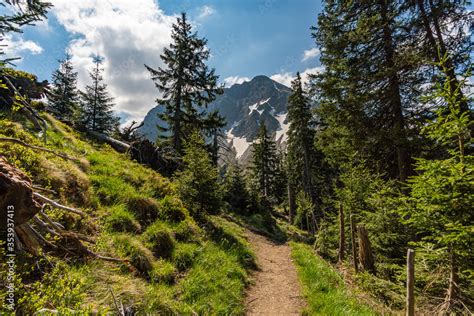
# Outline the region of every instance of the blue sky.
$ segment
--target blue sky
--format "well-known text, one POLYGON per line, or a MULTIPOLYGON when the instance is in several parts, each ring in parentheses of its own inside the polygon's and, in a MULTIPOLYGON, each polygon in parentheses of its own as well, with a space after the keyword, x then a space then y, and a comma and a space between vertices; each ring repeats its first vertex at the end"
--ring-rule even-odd
POLYGON ((309 27, 315 23, 322 6, 319 1, 299 0, 137 0, 51 0, 55 6, 48 15, 48 20, 34 27, 26 27, 23 35, 11 39, 11 52, 22 56, 23 60, 17 63, 18 68, 37 74, 40 80, 49 79, 67 49, 72 53, 74 66, 79 73, 79 86, 88 84, 87 70, 91 67, 89 55, 97 53, 105 57, 104 77, 116 99, 116 111, 126 118, 141 118, 154 104, 154 99, 158 96, 143 66, 144 62, 154 67, 162 66, 159 58, 162 48, 169 43, 169 27, 179 12, 186 11, 200 36, 207 37, 212 56, 209 62, 221 79, 229 84, 265 74, 287 85, 296 71, 316 72, 319 66, 318 55, 309 27))

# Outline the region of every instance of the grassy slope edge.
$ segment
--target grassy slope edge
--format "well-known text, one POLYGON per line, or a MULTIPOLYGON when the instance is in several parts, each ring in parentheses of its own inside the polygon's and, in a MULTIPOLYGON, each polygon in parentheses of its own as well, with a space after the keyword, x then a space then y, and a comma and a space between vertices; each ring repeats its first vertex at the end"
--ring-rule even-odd
MULTIPOLYGON (((94 236, 96 243, 88 245, 96 253, 129 260, 131 265, 107 262, 95 259, 79 260, 57 257, 44 252, 42 259, 19 255, 17 273, 17 307, 25 314, 31 314, 41 309, 56 310, 63 314, 92 311, 102 313, 112 312, 116 310, 112 295, 126 307, 139 313, 184 314, 244 314, 243 298, 245 287, 248 281, 247 270, 253 266, 253 256, 243 236, 243 229, 220 217, 209 218, 213 230, 201 228, 183 205, 175 192, 173 183, 152 170, 129 160, 127 156, 116 152, 108 146, 96 144, 50 116, 44 115, 50 126, 48 133, 48 148, 81 158, 79 163, 68 161, 13 144, 0 143, 0 153, 7 157, 8 161, 26 172, 35 184, 56 191, 54 198, 65 204, 86 210, 88 218, 82 221, 69 214, 53 209, 47 211, 49 216, 71 230, 94 236)), ((0 119, 0 135, 18 138, 36 145, 45 146, 28 130, 28 123, 4 114, 0 119)), ((4 261, 0 259, 0 283, 5 281, 4 261)), ((0 299, 3 303, 5 294, 1 291, 0 299)))

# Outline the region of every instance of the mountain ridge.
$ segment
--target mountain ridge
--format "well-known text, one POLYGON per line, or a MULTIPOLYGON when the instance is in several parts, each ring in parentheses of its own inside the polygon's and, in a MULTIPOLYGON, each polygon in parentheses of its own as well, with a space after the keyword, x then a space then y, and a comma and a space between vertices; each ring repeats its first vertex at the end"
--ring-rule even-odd
MULTIPOLYGON (((273 134, 275 140, 279 144, 285 143, 288 126, 286 119, 288 98, 291 93, 291 89, 280 83, 279 83, 264 75, 258 75, 250 80, 224 89, 224 93, 216 98, 216 100, 209 104, 208 111, 219 110, 219 113, 226 119, 227 123, 223 130, 230 148, 232 148, 237 159, 247 156, 246 153, 257 136, 259 123, 263 120, 267 127, 269 133, 273 134)), ((148 112, 144 119, 144 124, 137 132, 154 143, 158 139, 159 132, 156 126, 162 126, 164 122, 159 119, 158 114, 163 112, 163 106, 157 105, 148 112)))

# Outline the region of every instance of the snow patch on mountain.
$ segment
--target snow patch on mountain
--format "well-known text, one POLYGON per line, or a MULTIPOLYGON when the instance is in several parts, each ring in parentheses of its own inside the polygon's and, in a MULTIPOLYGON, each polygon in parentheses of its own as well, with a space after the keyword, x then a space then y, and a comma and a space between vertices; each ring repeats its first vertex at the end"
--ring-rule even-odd
POLYGON ((287 113, 285 111, 284 113, 280 113, 276 115, 275 116, 280 125, 280 127, 276 132, 275 140, 280 142, 281 143, 285 142, 288 138, 287 132, 288 133, 289 126, 288 122, 284 123, 287 117, 287 113))
POLYGON ((260 115, 262 114, 264 110, 258 110, 259 107, 264 104, 268 102, 271 98, 267 98, 267 99, 262 101, 262 100, 257 102, 254 104, 249 106, 249 113, 250 115, 253 111, 257 111, 259 114, 260 115))
MULTIPOLYGON (((235 149, 236 153, 236 158, 238 159, 239 158, 245 153, 252 143, 247 141, 246 137, 237 137, 232 134, 233 128, 233 126, 226 134, 227 138, 227 142, 235 149)), ((237 124, 235 123, 232 125, 234 126, 237 124)))

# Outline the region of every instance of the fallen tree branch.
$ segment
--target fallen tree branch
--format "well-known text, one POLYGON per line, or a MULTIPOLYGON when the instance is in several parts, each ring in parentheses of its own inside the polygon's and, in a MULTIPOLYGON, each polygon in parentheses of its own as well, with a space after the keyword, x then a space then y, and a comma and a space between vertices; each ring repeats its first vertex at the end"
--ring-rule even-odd
POLYGON ((46 203, 56 208, 68 211, 76 214, 82 216, 80 217, 85 217, 86 215, 85 213, 79 210, 75 209, 74 208, 62 205, 57 202, 46 197, 36 192, 33 192, 33 197, 37 198, 39 200, 44 203, 46 203))
POLYGON ((52 150, 46 148, 33 145, 31 145, 19 139, 13 138, 4 137, 0 137, 0 142, 7 142, 14 143, 36 150, 38 150, 50 153, 67 160, 71 160, 76 162, 80 162, 78 158, 72 157, 62 153, 58 153, 52 150))
POLYGON ((113 148, 119 152, 124 153, 130 148, 130 145, 126 143, 99 132, 91 130, 87 130, 86 132, 90 135, 98 140, 109 144, 113 148))
POLYGON ((53 190, 41 187, 42 186, 32 185, 31 187, 36 190, 46 192, 53 194, 57 194, 57 192, 53 190))

